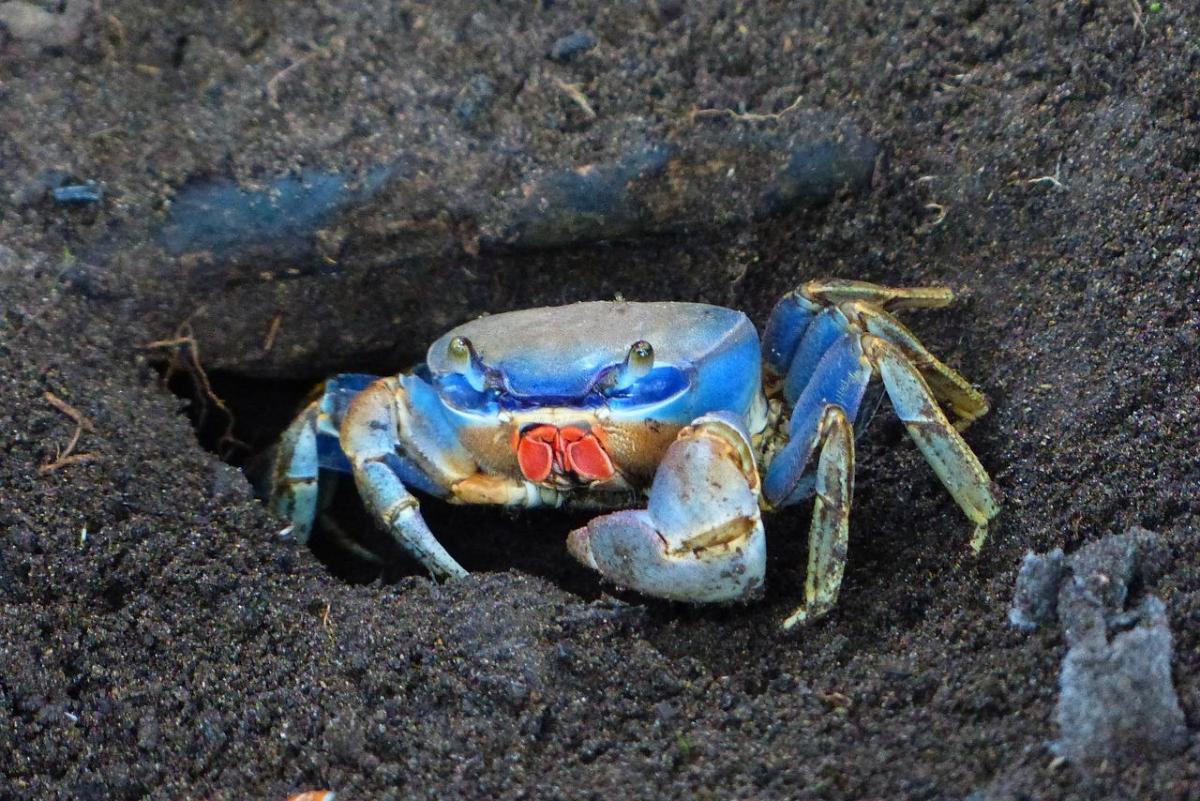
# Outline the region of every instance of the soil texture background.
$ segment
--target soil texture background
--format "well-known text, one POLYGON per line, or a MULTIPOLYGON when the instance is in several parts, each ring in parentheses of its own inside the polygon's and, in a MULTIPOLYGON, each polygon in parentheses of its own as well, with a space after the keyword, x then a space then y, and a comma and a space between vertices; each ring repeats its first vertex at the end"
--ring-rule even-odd
POLYGON ((871 2, 418 3, 0 2, 0 775, 0 799, 281 799, 305 789, 332 788, 343 798, 719 799, 1200 799, 1200 28, 1191 2, 871 2), (335 570, 279 534, 282 527, 252 495, 217 396, 238 418, 232 436, 259 450, 281 429, 312 382, 335 370, 402 370, 443 329, 480 312, 597 298, 700 300, 743 308, 759 327, 781 293, 818 275, 955 288, 954 306, 905 317, 926 344, 990 395, 994 410, 965 433, 1005 497, 986 548, 972 556, 967 523, 885 405, 860 440, 848 569, 838 609, 814 626, 784 634, 778 624, 802 596, 809 504, 770 516, 767 597, 749 606, 698 608, 650 601, 603 584, 567 556, 564 534, 579 521, 556 515, 423 505, 434 531, 473 575, 438 585, 401 559, 381 582, 335 570), (1057 626, 1022 633, 1006 617, 1024 552, 1075 548, 1137 524, 1156 533, 1165 556, 1153 586, 1174 636, 1173 677, 1190 735, 1182 752, 1082 765, 1058 757, 1055 708, 1066 645, 1057 626), (295 176, 349 176, 336 204, 308 219, 303 202, 283 229, 187 239, 195 187, 286 193, 295 176), (823 119, 841 142, 871 142, 870 178, 804 202, 754 206, 762 159, 793 152, 823 119), (523 203, 562 172, 593 165, 635 165, 616 212, 559 220, 523 203), (674 194, 639 193, 661 142, 674 194), (212 393, 183 376, 199 362, 212 393))

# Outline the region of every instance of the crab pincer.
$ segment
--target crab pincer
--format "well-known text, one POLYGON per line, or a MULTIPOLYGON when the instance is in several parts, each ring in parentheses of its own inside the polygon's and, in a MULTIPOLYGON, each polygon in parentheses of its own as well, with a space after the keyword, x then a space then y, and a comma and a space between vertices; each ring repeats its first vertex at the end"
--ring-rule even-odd
POLYGON ((728 601, 749 598, 762 587, 765 564, 765 539, 760 512, 758 477, 749 435, 733 416, 716 413, 704 416, 682 430, 663 458, 650 489, 646 510, 624 510, 601 516, 568 535, 568 549, 580 561, 616 583, 656 597, 695 602, 728 601))

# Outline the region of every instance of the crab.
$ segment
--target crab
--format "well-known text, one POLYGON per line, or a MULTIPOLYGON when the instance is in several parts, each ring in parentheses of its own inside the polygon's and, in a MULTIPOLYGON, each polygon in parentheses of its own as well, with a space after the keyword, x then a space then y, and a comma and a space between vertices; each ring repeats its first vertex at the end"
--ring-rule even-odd
POLYGON ((421 515, 415 491, 459 504, 585 508, 605 512, 567 535, 567 548, 580 562, 618 585, 651 596, 697 604, 755 598, 765 583, 764 513, 814 498, 803 603, 782 622, 787 627, 819 618, 834 607, 845 570, 857 427, 870 416, 869 386, 876 378, 925 459, 974 526, 970 546, 978 551, 999 508, 988 474, 958 432, 988 411, 986 396, 927 350, 891 312, 945 306, 954 296, 946 287, 890 288, 854 280, 810 281, 781 299, 769 317, 761 342, 751 321, 738 310, 698 303, 597 301, 495 314, 461 324, 430 345, 425 362, 406 374, 384 377, 345 373, 332 378, 288 428, 273 451, 264 492, 272 509, 287 519, 297 541, 307 541, 338 474, 351 474, 366 509, 401 547, 437 579, 460 578, 468 573, 438 542, 421 515))

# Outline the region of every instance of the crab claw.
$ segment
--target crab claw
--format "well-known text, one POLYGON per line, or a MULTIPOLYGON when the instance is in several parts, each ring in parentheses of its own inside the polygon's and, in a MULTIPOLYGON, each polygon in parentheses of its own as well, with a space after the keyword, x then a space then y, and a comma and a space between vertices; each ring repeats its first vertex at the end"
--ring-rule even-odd
POLYGON ((682 430, 660 464, 651 490, 647 509, 616 512, 593 519, 586 527, 570 532, 567 548, 578 560, 618 584, 655 597, 699 603, 736 600, 752 596, 762 585, 765 563, 765 538, 759 513, 759 481, 748 438, 740 422, 731 416, 715 414, 704 416, 682 430))

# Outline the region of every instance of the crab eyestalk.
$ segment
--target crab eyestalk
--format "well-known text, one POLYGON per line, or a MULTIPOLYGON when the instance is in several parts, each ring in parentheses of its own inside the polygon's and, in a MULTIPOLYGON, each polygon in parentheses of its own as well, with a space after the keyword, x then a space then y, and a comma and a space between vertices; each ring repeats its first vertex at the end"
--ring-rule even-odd
POLYGON ((617 368, 614 378, 613 388, 623 390, 628 388, 651 371, 654 365, 654 350, 651 344, 645 340, 639 340, 631 346, 623 363, 617 368))
POLYGON ((462 336, 452 338, 448 345, 448 353, 450 364, 453 370, 463 376, 472 388, 479 392, 484 391, 488 383, 488 376, 486 367, 478 355, 469 339, 462 336))

